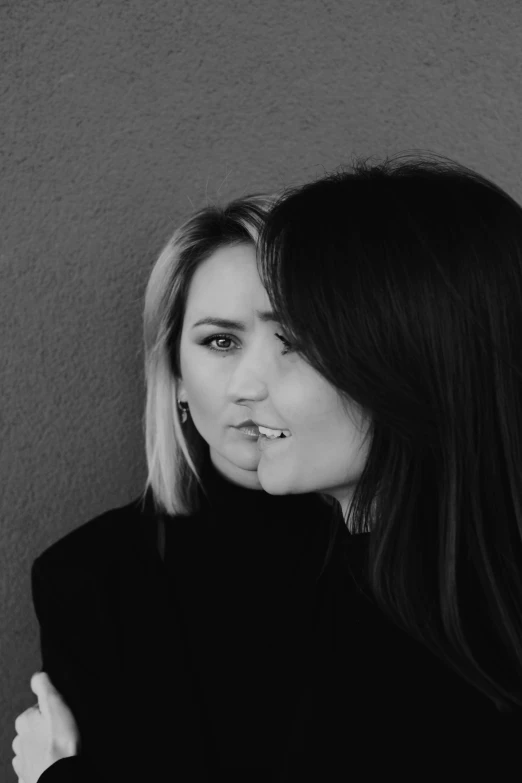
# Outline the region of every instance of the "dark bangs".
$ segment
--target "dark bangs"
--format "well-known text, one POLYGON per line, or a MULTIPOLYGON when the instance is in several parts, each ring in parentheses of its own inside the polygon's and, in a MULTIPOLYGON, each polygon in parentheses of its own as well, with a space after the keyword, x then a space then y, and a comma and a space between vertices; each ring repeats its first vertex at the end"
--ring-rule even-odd
POLYGON ((463 372, 463 354, 472 348, 477 362, 482 351, 493 352, 520 373, 519 341, 506 344, 501 328, 502 315, 492 297, 500 297, 506 311, 512 303, 510 333, 521 326, 522 211, 518 204, 494 184, 465 167, 434 155, 432 159, 391 158, 376 166, 357 160, 349 170, 334 173, 314 182, 285 191, 267 217, 258 245, 258 269, 277 317, 302 356, 339 391, 410 439, 433 442, 433 431, 447 412, 447 400, 440 399, 446 374, 463 372), (504 272, 494 259, 501 254, 511 258, 504 272), (507 270, 517 258, 519 266, 514 276, 507 270))

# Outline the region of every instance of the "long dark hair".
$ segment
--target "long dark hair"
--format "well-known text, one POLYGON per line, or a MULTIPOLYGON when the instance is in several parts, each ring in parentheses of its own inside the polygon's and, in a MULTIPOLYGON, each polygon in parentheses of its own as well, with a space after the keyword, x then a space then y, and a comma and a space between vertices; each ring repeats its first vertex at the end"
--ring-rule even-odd
POLYGON ((355 491, 347 521, 352 532, 370 532, 368 580, 373 598, 386 614, 494 702, 501 712, 513 712, 522 706, 522 208, 495 183, 450 159, 428 154, 395 156, 373 165, 361 159, 314 182, 284 191, 266 220, 259 242, 259 270, 275 311, 298 352, 347 399, 358 403, 371 419, 371 444, 366 465, 355 491))

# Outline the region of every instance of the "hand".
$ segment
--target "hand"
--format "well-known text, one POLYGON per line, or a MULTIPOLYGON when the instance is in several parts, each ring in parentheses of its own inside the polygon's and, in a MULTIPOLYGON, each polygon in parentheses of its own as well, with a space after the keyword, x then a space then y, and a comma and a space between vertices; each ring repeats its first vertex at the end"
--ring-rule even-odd
POLYGON ((45 672, 38 672, 31 677, 31 688, 38 698, 38 704, 27 709, 15 719, 15 729, 17 734, 11 746, 15 754, 11 764, 21 783, 36 783, 43 772, 59 759, 76 755, 80 740, 79 733, 73 714, 67 706, 45 672))

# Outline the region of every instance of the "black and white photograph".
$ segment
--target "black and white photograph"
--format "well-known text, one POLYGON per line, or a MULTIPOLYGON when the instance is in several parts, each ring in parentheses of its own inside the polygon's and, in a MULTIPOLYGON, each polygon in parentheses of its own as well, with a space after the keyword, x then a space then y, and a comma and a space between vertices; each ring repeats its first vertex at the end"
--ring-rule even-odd
POLYGON ((0 780, 11 783, 402 783, 519 780, 522 761, 522 4, 516 0, 0 0, 0 780))

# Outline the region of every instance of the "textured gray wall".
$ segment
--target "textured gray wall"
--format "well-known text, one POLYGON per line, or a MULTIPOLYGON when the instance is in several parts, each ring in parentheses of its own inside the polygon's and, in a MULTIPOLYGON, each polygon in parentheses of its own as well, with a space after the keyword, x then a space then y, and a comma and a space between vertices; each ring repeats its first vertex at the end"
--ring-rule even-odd
POLYGON ((30 598, 29 567, 35 556, 56 539, 100 512, 133 499, 145 479, 141 418, 144 399, 141 342, 141 297, 154 258, 177 223, 207 200, 298 184, 349 161, 352 154, 378 156, 419 147, 447 154, 491 177, 522 201, 520 140, 522 7, 520 0, 330 0, 326 2, 265 0, 177 0, 0 0, 0 325, 1 345, 0 478, 1 483, 0 780, 16 780, 11 767, 14 716, 34 702, 28 680, 39 664, 37 627, 30 598))

